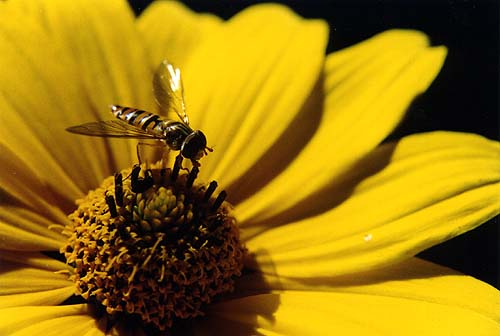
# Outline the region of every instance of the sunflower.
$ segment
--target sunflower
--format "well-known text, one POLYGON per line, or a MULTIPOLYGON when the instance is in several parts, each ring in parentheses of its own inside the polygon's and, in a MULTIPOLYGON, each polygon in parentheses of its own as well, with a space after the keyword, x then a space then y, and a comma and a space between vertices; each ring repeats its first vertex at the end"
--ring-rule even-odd
POLYGON ((269 4, 250 7, 226 22, 211 15, 197 14, 174 2, 155 2, 137 19, 124 1, 17 1, 1 2, 0 45, 1 160, 0 264, 0 335, 52 335, 153 334, 165 329, 177 334, 222 335, 393 335, 495 335, 500 333, 500 295, 496 289, 473 278, 414 257, 418 252, 476 227, 500 212, 500 144, 476 135, 450 132, 436 132, 412 135, 390 143, 380 144, 399 122, 411 101, 431 84, 445 60, 445 47, 431 47, 425 35, 415 31, 392 30, 325 57, 328 29, 323 21, 302 19, 283 6, 269 4), (109 103, 156 111, 150 82, 157 65, 166 57, 182 70, 190 123, 203 131, 214 151, 202 159, 199 174, 181 172, 164 185, 160 170, 154 170, 154 186, 142 193, 130 191, 130 168, 137 160, 134 141, 77 137, 64 131, 69 126, 110 118, 109 103), (173 252, 182 248, 180 241, 153 240, 172 226, 169 218, 159 220, 155 212, 167 208, 181 213, 191 221, 198 208, 209 209, 198 219, 200 231, 189 235, 188 247, 179 255, 173 252), (130 216, 140 229, 114 230, 123 211, 130 216), (113 241, 135 239, 136 250, 113 250, 113 241), (154 302, 162 291, 172 291, 179 300, 154 302), (182 289, 195 268, 202 280, 182 289), (140 289, 144 292, 120 306, 113 301, 134 297, 140 289), (85 268, 101 257, 100 269, 85 268), (181 260, 185 268, 167 268, 181 260), (159 312, 172 318, 155 319, 159 312), (207 182, 217 183, 217 193, 207 182))

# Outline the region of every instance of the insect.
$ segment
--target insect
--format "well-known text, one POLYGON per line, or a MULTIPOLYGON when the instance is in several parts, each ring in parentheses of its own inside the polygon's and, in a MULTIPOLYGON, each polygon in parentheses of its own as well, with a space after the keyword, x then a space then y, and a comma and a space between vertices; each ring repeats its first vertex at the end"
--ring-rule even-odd
MULTIPOLYGON (((147 139, 159 140, 161 149, 180 151, 176 163, 183 158, 190 159, 194 167, 200 166, 198 161, 212 149, 207 146, 206 138, 202 131, 192 129, 189 125, 189 119, 186 112, 181 74, 180 69, 165 59, 159 66, 153 78, 153 89, 156 101, 164 115, 173 110, 181 120, 179 121, 164 118, 157 114, 138 109, 116 105, 110 105, 111 112, 118 119, 92 122, 66 128, 70 132, 90 136, 147 139)), ((141 163, 140 146, 153 146, 150 144, 139 142, 137 146, 138 159, 141 163)), ((162 152, 162 157, 166 154, 162 152)))

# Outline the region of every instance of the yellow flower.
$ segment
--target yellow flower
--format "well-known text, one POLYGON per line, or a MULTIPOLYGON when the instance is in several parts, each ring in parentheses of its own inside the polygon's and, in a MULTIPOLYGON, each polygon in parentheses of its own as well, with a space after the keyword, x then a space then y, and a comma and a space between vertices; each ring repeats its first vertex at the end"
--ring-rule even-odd
POLYGON ((74 202, 98 186, 102 180, 137 161, 134 142, 79 137, 65 132, 66 127, 109 117, 108 104, 119 104, 154 110, 150 79, 157 64, 166 57, 181 67, 191 124, 204 131, 214 152, 203 158, 199 181, 216 180, 227 191, 249 256, 233 294, 205 307, 205 316, 182 324, 180 334, 219 335, 496 335, 500 333, 500 294, 496 289, 472 278, 414 257, 416 253, 472 229, 500 212, 500 144, 475 135, 445 132, 412 135, 393 143, 379 145, 401 119, 413 98, 427 88, 440 69, 447 51, 442 47, 430 47, 424 34, 413 31, 388 31, 347 49, 324 56, 328 32, 325 22, 302 19, 280 5, 253 6, 225 22, 211 15, 195 14, 175 2, 155 2, 136 20, 124 1, 63 0, 1 2, 0 53, 0 161, 2 165, 0 176, 0 335, 58 335, 141 334, 140 326, 115 324, 105 314, 97 319, 91 304, 75 304, 70 298, 75 292, 75 285, 63 271, 69 266, 54 258, 67 238, 52 228, 69 223, 67 215, 75 210, 74 202))

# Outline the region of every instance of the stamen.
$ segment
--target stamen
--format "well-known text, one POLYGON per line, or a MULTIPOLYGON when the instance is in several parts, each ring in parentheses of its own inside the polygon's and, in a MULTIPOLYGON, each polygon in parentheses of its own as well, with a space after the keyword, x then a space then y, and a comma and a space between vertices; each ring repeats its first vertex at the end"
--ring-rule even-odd
POLYGON ((187 188, 191 188, 199 172, 199 168, 197 167, 193 167, 191 171, 188 176, 187 183, 186 181, 186 186, 187 188))
POLYGON ((142 266, 144 268, 148 263, 151 259, 152 256, 158 245, 162 240, 162 237, 159 237, 156 242, 154 246, 152 247, 151 251, 152 253, 148 255, 142 266))
MULTIPOLYGON (((128 282, 129 284, 132 283, 133 280, 138 269, 137 265, 134 265, 133 268, 131 275, 128 278, 128 282)), ((126 295, 126 296, 130 296, 130 293, 132 289, 132 287, 131 286, 129 290, 126 295)))
POLYGON ((224 191, 221 191, 213 204, 211 211, 213 212, 217 211, 224 201, 227 195, 226 191, 222 190, 224 191))
POLYGON ((213 182, 210 182, 209 186, 206 191, 203 200, 204 202, 208 202, 208 201, 214 192, 217 187, 217 182, 215 181, 211 181, 213 182))
POLYGON ((115 196, 116 204, 121 207, 122 205, 123 207, 123 178, 121 173, 116 173, 114 177, 115 185, 115 196))
POLYGON ((118 215, 114 197, 111 195, 107 194, 105 197, 105 200, 107 204, 112 218, 114 218, 118 215))
POLYGON ((177 178, 181 168, 182 168, 182 164, 183 158, 181 154, 180 154, 176 157, 175 161, 171 175, 171 181, 175 182, 177 178))
MULTIPOLYGON (((165 168, 161 168, 160 173, 160 184, 164 184, 165 182, 165 176, 167 172, 167 169, 165 168)), ((163 165, 163 162, 162 163, 163 165)))
POLYGON ((146 169, 145 172, 145 176, 141 178, 139 175, 141 168, 139 165, 135 165, 132 170, 131 177, 131 188, 133 192, 137 193, 141 193, 145 191, 151 187, 154 183, 153 177, 150 169, 146 169))

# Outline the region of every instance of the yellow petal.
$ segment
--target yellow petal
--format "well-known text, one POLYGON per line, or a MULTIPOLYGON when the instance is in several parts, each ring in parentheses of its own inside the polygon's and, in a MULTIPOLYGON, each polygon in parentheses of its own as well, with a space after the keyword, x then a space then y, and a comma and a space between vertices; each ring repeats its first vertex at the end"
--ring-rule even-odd
POLYGON ((80 68, 80 81, 84 83, 93 105, 101 116, 110 117, 108 105, 112 103, 123 104, 141 108, 150 109, 154 106, 152 96, 151 84, 152 76, 140 35, 136 29, 135 18, 126 1, 116 0, 103 2, 96 0, 89 1, 85 0, 73 1, 69 3, 63 0, 54 1, 50 0, 47 4, 47 15, 51 22, 53 29, 58 33, 62 43, 80 68))
POLYGON ((0 308, 15 307, 30 305, 55 305, 59 304, 75 293, 75 286, 73 282, 68 279, 68 274, 60 274, 55 272, 69 269, 65 264, 37 253, 28 253, 0 251, 0 308))
POLYGON ((61 234, 49 229, 50 225, 55 224, 46 218, 32 211, 20 207, 5 205, 0 205, 0 249, 31 251, 48 251, 52 250, 57 251, 64 243, 66 239, 61 234))
POLYGON ((96 319, 89 315, 78 315, 76 316, 66 316, 47 320, 38 322, 28 327, 18 330, 10 335, 15 336, 20 336, 45 335, 62 336, 66 335, 69 336, 80 335, 84 336, 89 335, 105 335, 105 331, 98 327, 96 319))
POLYGON ((248 8, 234 17, 204 39, 201 44, 190 57, 185 69, 185 90, 187 107, 193 127, 202 129, 208 140, 208 145, 214 147, 214 152, 203 159, 203 168, 200 175, 203 180, 215 179, 222 185, 226 185, 247 171, 265 152, 286 129, 300 109, 302 104, 310 93, 322 67, 327 36, 327 26, 323 21, 303 20, 282 6, 268 4, 248 8))
POLYGON ((66 269, 69 269, 67 265, 57 260, 48 257, 40 253, 28 252, 22 253, 15 251, 1 251, 0 256, 0 260, 1 260, 17 264, 20 267, 28 267, 35 268, 48 271, 55 272, 66 269))
POLYGON ((220 27, 221 19, 213 15, 207 14, 198 14, 190 10, 184 5, 180 3, 171 1, 155 1, 148 6, 138 19, 138 28, 149 56, 149 60, 152 67, 156 67, 163 59, 167 59, 183 70, 188 58, 195 48, 208 36, 220 27))
MULTIPOLYGON (((105 329, 106 331, 105 325, 105 321, 101 322, 101 320, 97 326, 94 321, 91 319, 87 319, 86 325, 84 327, 82 324, 82 336, 92 336, 109 335, 104 332, 105 329)), ((119 336, 127 336, 127 334, 123 334, 119 336)))
MULTIPOLYGON (((412 100, 429 86, 441 68, 446 52, 444 48, 429 48, 427 39, 423 34, 412 31, 389 31, 360 44, 329 56, 326 63, 324 89, 326 96, 319 126, 313 137, 286 170, 264 187, 261 191, 245 201, 237 207, 237 216, 241 222, 260 222, 272 220, 281 215, 287 218, 296 218, 304 212, 301 202, 312 196, 319 198, 329 197, 324 189, 343 174, 350 171, 352 165, 380 143, 392 130, 401 119, 412 100)), ((254 177, 250 176, 238 188, 255 191, 255 186, 262 187, 258 180, 265 179, 264 173, 273 169, 263 166, 254 177)), ((286 151, 297 150, 284 147, 278 155, 277 163, 269 162, 267 166, 287 161, 286 151)), ((310 110, 310 120, 320 120, 316 116, 320 111, 310 110)))
POLYGON ((372 271, 335 277, 321 277, 309 279, 289 278, 257 272, 246 275, 239 279, 235 293, 241 297, 264 293, 286 291, 331 292, 349 293, 363 295, 405 298, 409 300, 433 303, 455 307, 473 312, 500 323, 500 292, 493 287, 480 281, 450 269, 416 258, 412 258, 400 263, 372 271))
POLYGON ((58 234, 51 231, 43 225, 45 220, 37 215, 28 211, 26 215, 35 217, 40 222, 32 222, 22 217, 18 217, 16 213, 12 217, 16 219, 13 221, 1 217, 6 216, 12 216, 11 209, 6 209, 6 207, 0 206, 0 211, 8 211, 0 215, 0 249, 24 251, 57 251, 65 241, 58 234), (29 228, 27 229, 17 227, 18 224, 29 228), (41 233, 37 233, 32 231, 41 231, 41 233))
POLYGON ((34 292, 21 293, 8 295, 0 295, 0 307, 4 308, 13 307, 20 307, 28 305, 38 306, 49 305, 55 305, 59 304, 63 302, 74 294, 74 286, 60 287, 62 288, 50 289, 42 290, 34 292))
POLYGON ((128 165, 136 156, 130 152, 128 142, 117 141, 110 145, 107 141, 79 137, 65 132, 66 127, 95 119, 112 118, 107 106, 113 103, 147 107, 152 103, 151 84, 151 74, 134 25, 133 16, 125 1, 42 1, 38 2, 20 1, 5 4, 0 27, 0 44, 4 51, 0 59, 2 90, 2 99, 8 112, 2 114, 0 130, 2 141, 31 167, 46 167, 43 178, 51 188, 60 193, 74 195, 95 185, 118 166, 128 165))
POLYGON ((5 335, 27 336, 38 335, 52 335, 56 336, 61 335, 104 335, 104 332, 97 333, 99 327, 98 322, 91 316, 87 305, 80 305, 52 306, 43 306, 37 307, 29 306, 12 308, 0 309, 0 334, 5 335))
POLYGON ((20 203, 34 212, 38 213, 49 220, 56 223, 63 223, 67 220, 63 209, 68 209, 73 202, 70 200, 71 191, 67 189, 67 194, 56 192, 44 183, 43 175, 49 176, 50 172, 35 170, 30 169, 25 161, 19 157, 18 153, 13 152, 0 143, 0 161, 2 164, 2 170, 0 173, 0 184, 2 192, 2 203, 20 203))
MULTIPOLYGON (((43 116, 49 113, 34 105, 46 106, 51 104, 40 94, 29 94, 28 79, 16 82, 10 81, 8 87, 14 87, 13 92, 19 95, 18 100, 25 94, 31 97, 24 100, 22 108, 16 108, 13 102, 8 102, 12 97, 7 98, 0 95, 0 103, 6 111, 0 114, 0 145, 2 149, 0 156, 0 161, 4 165, 14 165, 8 161, 14 156, 19 163, 12 171, 2 170, 0 174, 2 181, 16 178, 17 175, 40 179, 46 186, 47 192, 52 192, 65 196, 64 202, 82 196, 82 181, 73 180, 71 175, 67 172, 62 164, 65 154, 69 158, 75 158, 75 153, 68 153, 56 148, 54 134, 61 135, 58 145, 60 148, 61 140, 67 134, 63 133, 66 125, 63 118, 52 120, 43 116), (33 110, 29 111, 30 104, 33 110)), ((22 71, 18 72, 14 69, 11 74, 23 75, 22 71)), ((71 151, 72 147, 70 140, 66 149, 71 151)), ((9 71, 3 71, 1 76, 7 75, 9 71)), ((41 89, 31 88, 39 93, 41 89)), ((0 63, 5 60, 2 56, 0 63)), ((39 84, 38 79, 33 80, 39 84)), ((35 77, 28 73, 27 76, 35 77)), ((76 162, 81 157, 77 156, 76 162)))
MULTIPOLYGON (((225 302, 211 307, 208 321, 198 328, 212 328, 212 330, 220 330, 218 326, 235 325, 246 326, 253 334, 272 335, 384 335, 464 335, 481 335, 485 336, 498 335, 500 331, 500 326, 498 322, 470 310, 433 302, 412 300, 406 298, 375 295, 361 295, 356 293, 284 291, 279 293, 262 294, 225 302)), ((223 326, 220 335, 232 335, 223 326)))
POLYGON ((361 162, 332 189, 336 195, 338 206, 330 211, 273 229, 258 227, 248 230, 247 235, 267 230, 248 241, 247 247, 256 253, 257 261, 265 272, 275 272, 283 276, 305 277, 328 276, 364 271, 401 261, 423 250, 474 228, 500 212, 500 144, 475 135, 447 132, 436 132, 409 136, 394 144, 385 144, 361 162))

